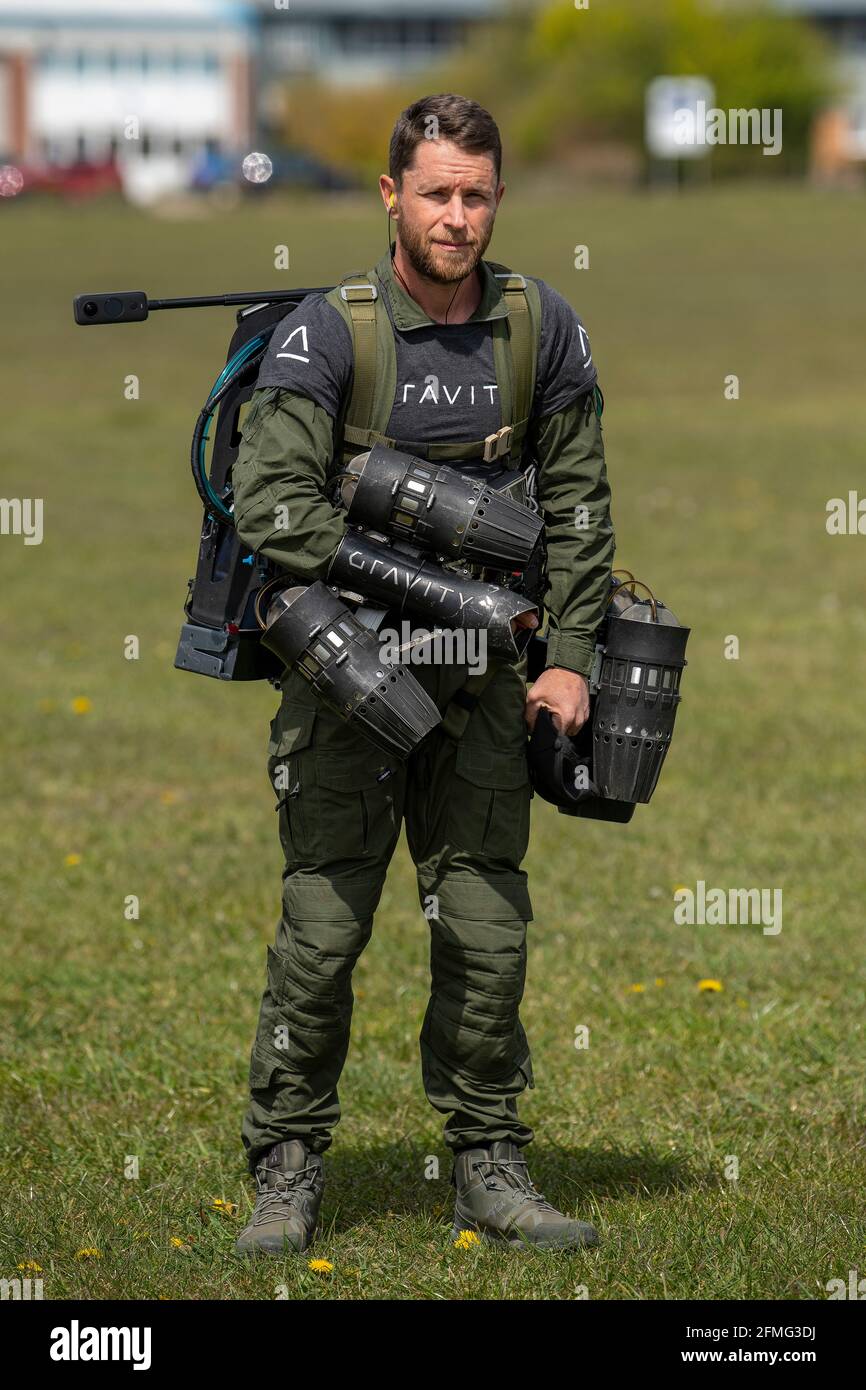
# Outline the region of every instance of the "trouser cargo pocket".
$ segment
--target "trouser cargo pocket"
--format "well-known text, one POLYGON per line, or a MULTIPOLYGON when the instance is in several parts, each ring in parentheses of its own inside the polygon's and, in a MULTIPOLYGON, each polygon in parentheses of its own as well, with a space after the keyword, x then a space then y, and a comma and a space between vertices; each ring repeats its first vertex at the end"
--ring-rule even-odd
POLYGON ((315 708, 283 704, 272 723, 268 754, 268 771, 276 797, 280 838, 287 864, 308 860, 315 855, 315 760, 311 746, 317 713, 315 708))
POLYGON ((328 840, 322 851, 341 856, 364 858, 382 855, 396 834, 393 782, 384 765, 384 754, 359 736, 359 747, 337 753, 326 747, 318 747, 315 755, 316 773, 316 818, 328 840))
POLYGON ((518 867, 527 852, 529 836, 530 780, 525 749, 499 750, 484 744, 464 740, 458 744, 455 765, 455 793, 450 812, 451 842, 461 850, 479 853, 518 867))

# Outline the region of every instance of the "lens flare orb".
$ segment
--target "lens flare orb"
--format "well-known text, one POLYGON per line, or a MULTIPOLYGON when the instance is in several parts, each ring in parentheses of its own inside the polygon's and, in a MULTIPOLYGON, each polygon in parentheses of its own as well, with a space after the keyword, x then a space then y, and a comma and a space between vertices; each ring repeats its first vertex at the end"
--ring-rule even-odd
POLYGON ((265 154, 260 152, 252 152, 244 158, 242 166, 243 175, 250 183, 259 184, 267 182, 273 173, 273 167, 271 159, 265 154))

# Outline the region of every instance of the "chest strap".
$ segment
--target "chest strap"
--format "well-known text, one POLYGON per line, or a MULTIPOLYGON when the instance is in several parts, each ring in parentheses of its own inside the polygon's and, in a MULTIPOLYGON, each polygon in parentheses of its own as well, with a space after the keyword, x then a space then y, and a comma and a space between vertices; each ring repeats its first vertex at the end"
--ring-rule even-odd
POLYGON ((386 436, 375 430, 365 430, 349 425, 343 427, 344 452, 352 456, 361 449, 370 448, 376 443, 391 448, 396 448, 432 462, 444 462, 476 459, 491 462, 507 458, 511 452, 520 450, 530 420, 525 419, 512 426, 506 426, 485 438, 466 443, 438 444, 421 441, 408 441, 386 436), (347 444, 355 447, 346 451, 347 444))

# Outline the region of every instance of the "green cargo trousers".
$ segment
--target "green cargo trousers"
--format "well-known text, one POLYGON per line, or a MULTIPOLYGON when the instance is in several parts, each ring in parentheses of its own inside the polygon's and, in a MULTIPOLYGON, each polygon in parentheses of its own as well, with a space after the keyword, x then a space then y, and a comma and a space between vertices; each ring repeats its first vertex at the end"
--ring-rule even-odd
MULTIPOLYGON (((431 930, 431 994, 420 1035, 423 1085, 431 1105, 448 1117, 443 1134, 451 1149, 502 1139, 526 1146, 534 1132, 517 1118, 516 1098, 533 1080, 528 1042, 519 1015, 526 970, 526 926, 532 915, 525 873, 519 868, 528 846, 531 789, 526 756, 526 657, 515 666, 501 663, 473 709, 462 737, 456 741, 438 726, 405 763, 386 755, 320 703, 296 670, 283 676, 283 700, 271 727, 268 768, 278 799, 280 837, 285 856, 281 918, 274 946, 268 948, 267 979, 250 1066, 250 1101, 241 1130, 251 1172, 263 1150, 290 1135, 302 1137, 315 1153, 326 1151, 340 1114, 337 1087, 348 1050, 353 1003, 352 970, 371 935, 373 919, 404 818, 409 849, 416 868, 419 898, 431 930)), ((410 668, 442 711, 468 675, 465 665, 414 666, 410 668)))

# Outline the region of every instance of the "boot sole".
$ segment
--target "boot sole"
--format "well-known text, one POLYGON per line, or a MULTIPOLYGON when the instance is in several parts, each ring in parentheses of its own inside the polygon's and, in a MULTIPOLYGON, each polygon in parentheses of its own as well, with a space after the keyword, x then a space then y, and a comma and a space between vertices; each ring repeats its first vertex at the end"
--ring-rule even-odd
POLYGON ((285 1238, 280 1248, 270 1248, 266 1246, 256 1244, 245 1247, 235 1244, 235 1253, 239 1256, 267 1256, 273 1258, 286 1257, 305 1253, 313 1243, 316 1232, 300 1247, 294 1247, 289 1239, 285 1238))
POLYGON ((506 1234, 487 1230, 480 1230, 468 1223, 463 1225, 456 1223, 452 1226, 451 1235, 452 1240, 457 1240, 461 1234, 468 1231, 478 1235, 483 1242, 495 1245, 505 1244, 515 1248, 538 1250, 553 1250, 565 1252, 593 1248, 600 1243, 598 1238, 590 1241, 583 1241, 579 1244, 563 1244, 535 1242, 516 1234, 511 1236, 506 1234))

